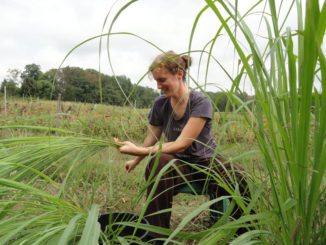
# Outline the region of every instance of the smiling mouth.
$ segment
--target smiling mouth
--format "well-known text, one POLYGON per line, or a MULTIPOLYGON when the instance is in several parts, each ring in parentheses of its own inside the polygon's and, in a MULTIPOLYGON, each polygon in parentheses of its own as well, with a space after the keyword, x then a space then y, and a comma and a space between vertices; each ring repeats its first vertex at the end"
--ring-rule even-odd
POLYGON ((166 97, 168 94, 167 90, 165 90, 161 89, 161 93, 163 96, 163 93, 166 97))

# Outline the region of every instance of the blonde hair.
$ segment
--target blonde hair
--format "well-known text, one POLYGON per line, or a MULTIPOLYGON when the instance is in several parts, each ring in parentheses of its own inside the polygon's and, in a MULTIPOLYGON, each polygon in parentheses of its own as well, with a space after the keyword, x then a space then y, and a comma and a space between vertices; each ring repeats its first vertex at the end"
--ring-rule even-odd
POLYGON ((178 69, 182 69, 184 73, 183 74, 183 81, 187 80, 186 79, 186 73, 188 69, 192 62, 191 58, 187 55, 183 55, 181 56, 176 53, 173 51, 169 51, 161 54, 156 57, 150 66, 149 69, 150 72, 153 72, 154 69, 158 67, 163 68, 167 69, 165 70, 167 71, 173 75, 175 75, 178 71, 178 69))

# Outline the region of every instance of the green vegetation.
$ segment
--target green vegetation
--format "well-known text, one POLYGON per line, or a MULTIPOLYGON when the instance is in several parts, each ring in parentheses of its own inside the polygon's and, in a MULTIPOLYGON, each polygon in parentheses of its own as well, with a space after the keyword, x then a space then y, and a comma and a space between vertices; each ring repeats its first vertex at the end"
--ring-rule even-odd
MULTIPOLYGON (((124 163, 127 158, 118 154, 110 139, 116 137, 141 143, 146 135, 148 109, 135 109, 128 107, 122 107, 83 103, 65 102, 61 104, 60 113, 56 114, 56 101, 18 100, 8 100, 7 111, 1 111, 0 126, 1 139, 0 144, 0 162, 2 166, 1 181, 3 199, 0 203, 2 210, 3 217, 13 217, 3 224, 2 234, 12 234, 5 239, 13 244, 26 240, 32 243, 41 240, 40 234, 46 233, 48 228, 41 225, 46 222, 54 232, 43 238, 46 244, 63 239, 65 230, 74 229, 75 235, 70 239, 80 239, 83 230, 76 228, 85 225, 88 213, 93 204, 97 204, 98 212, 126 211, 141 214, 144 203, 144 192, 146 184, 144 180, 144 170, 147 159, 131 174, 127 175, 124 170, 124 163), (30 230, 31 234, 20 234, 17 229, 17 225, 23 225, 23 230, 30 230), (26 220, 32 220, 36 216, 40 219, 29 224, 26 220), (17 220, 16 225, 9 226, 12 220, 17 220), (56 199, 51 199, 45 194, 52 194, 56 199), (57 117, 59 122, 59 128, 55 129, 57 117), (39 217, 40 212, 45 215, 39 217)), ((219 113, 214 118, 214 130, 215 138, 220 140, 220 145, 231 146, 229 155, 236 157, 243 147, 249 150, 248 145, 254 148, 253 135, 245 125, 245 120, 239 115, 230 113, 221 132, 221 118, 223 114, 219 113)), ((172 222, 172 227, 177 227, 185 216, 193 212, 198 212, 196 209, 206 202, 208 197, 201 196, 196 198, 188 195, 180 195, 175 198, 172 222)), ((200 231, 209 227, 209 219, 207 207, 206 210, 193 222, 182 230, 188 232, 200 231)))
MULTIPOLYGON (((229 98, 225 104, 226 112, 218 111, 218 101, 223 99, 222 95, 212 98, 217 111, 214 115, 214 133, 219 149, 224 151, 230 162, 237 161, 246 167, 250 184, 251 200, 241 198, 236 180, 230 186, 217 174, 213 175, 214 180, 229 192, 229 196, 221 197, 212 202, 233 197, 226 213, 214 225, 208 225, 206 215, 211 203, 206 199, 195 200, 187 195, 177 197, 173 206, 172 230, 149 226, 144 228, 169 235, 168 240, 174 243, 223 244, 325 244, 326 238, 326 174, 326 59, 322 47, 326 26, 326 1, 309 0, 304 7, 302 1, 292 1, 291 9, 296 7, 297 28, 292 30, 283 25, 288 15, 281 19, 275 1, 257 1, 247 13, 238 13, 238 0, 234 6, 224 1, 205 0, 207 6, 199 12, 190 38, 189 51, 196 32, 196 23, 207 10, 212 11, 221 23, 217 28, 217 35, 204 46, 203 53, 208 53, 208 64, 214 60, 213 51, 214 45, 222 30, 227 35, 241 61, 239 71, 234 77, 229 76, 233 83, 231 90, 223 94, 229 98), (261 5, 265 8, 261 15, 262 23, 267 29, 266 45, 261 49, 251 29, 245 22, 247 17, 261 5), (255 92, 255 97, 246 99, 238 84, 244 80, 250 82, 255 92), (229 216, 235 201, 245 212, 239 220, 232 220, 229 216), (246 233, 236 236, 236 229, 250 226, 246 233), (243 37, 239 43, 239 36, 243 37)), ((2 170, 0 176, 0 244, 96 244, 99 239, 106 240, 97 223, 98 212, 128 211, 142 215, 148 203, 144 197, 147 183, 142 179, 147 159, 132 174, 126 175, 122 165, 127 159, 117 153, 112 137, 116 136, 123 140, 128 139, 138 142, 142 141, 146 131, 148 109, 139 109, 128 107, 114 107, 101 104, 63 102, 59 115, 54 101, 31 100, 25 97, 18 100, 8 100, 8 111, 1 110, 0 166, 2 170)), ((26 79, 26 91, 35 92, 35 87, 28 85, 35 81, 49 80, 39 74, 36 69, 30 69, 30 73, 21 73, 26 79)), ((81 68, 67 68, 67 73, 81 76, 76 81, 84 81, 85 73, 81 68)), ((137 1, 131 1, 114 17, 115 21, 127 7, 137 1)), ((96 78, 97 72, 87 70, 89 79, 96 78)), ((81 92, 65 86, 71 96, 81 92)), ((109 90, 103 82, 103 102, 109 90)), ((40 82, 40 88, 48 87, 46 82, 40 82)), ((107 34, 101 35, 109 37, 114 20, 107 34)), ((118 238, 121 244, 127 244, 122 238, 118 238)), ((16 91, 8 80, 7 86, 16 91)), ((88 87, 89 91, 97 88, 94 81, 94 87, 88 87)), ((55 69, 47 75, 54 77, 55 69)), ((173 167, 173 161, 165 168, 173 167)))
MULTIPOLYGON (((263 53, 259 48, 252 31, 245 22, 244 17, 222 2, 217 7, 213 1, 206 0, 209 7, 213 10, 234 46, 243 64, 243 69, 255 90, 256 102, 256 110, 252 112, 238 97, 233 100, 243 106, 242 111, 251 126, 250 114, 254 117, 256 125, 252 127, 262 154, 264 170, 268 181, 266 185, 270 190, 270 194, 259 201, 259 214, 271 214, 269 223, 260 229, 260 234, 267 238, 262 241, 283 244, 320 244, 325 243, 325 191, 326 147, 325 142, 326 104, 326 76, 325 55, 322 49, 322 45, 325 34, 326 2, 319 6, 319 1, 306 1, 305 14, 302 13, 302 2, 293 1, 297 8, 298 30, 283 29, 283 20, 279 20, 275 0, 268 1, 271 17, 263 16, 268 32, 268 42, 263 53), (237 29, 244 37, 250 49, 249 57, 239 45, 225 18, 222 18, 221 9, 225 10, 231 18, 235 20, 237 29), (315 84, 319 80, 321 84, 321 92, 317 91, 315 84), (315 108, 312 114, 312 99, 315 91, 315 108)), ((258 234, 251 232, 252 237, 258 234)))
POLYGON ((150 107, 152 102, 159 94, 149 87, 135 86, 131 83, 130 79, 125 76, 109 76, 92 69, 84 69, 77 67, 66 67, 59 69, 51 69, 43 74, 39 65, 33 64, 28 64, 22 72, 16 69, 8 71, 8 78, 3 81, 1 85, 1 92, 4 93, 4 86, 6 86, 8 96, 23 97, 30 97, 44 99, 57 99, 60 92, 62 96, 62 100, 67 101, 78 101, 88 103, 100 103, 99 77, 101 77, 103 99, 101 103, 106 103, 112 105, 123 105, 125 101, 124 95, 117 83, 119 83, 125 94, 129 95, 133 91, 129 100, 139 108, 146 108, 150 107))

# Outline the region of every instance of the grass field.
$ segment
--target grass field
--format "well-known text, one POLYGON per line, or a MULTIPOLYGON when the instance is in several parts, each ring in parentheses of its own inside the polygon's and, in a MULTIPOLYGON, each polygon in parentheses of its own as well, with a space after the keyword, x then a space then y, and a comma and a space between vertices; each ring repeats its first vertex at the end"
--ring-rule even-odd
MULTIPOLYGON (((249 244, 322 245, 326 243, 326 96, 326 60, 325 55, 326 1, 292 1, 287 10, 275 0, 255 1, 246 13, 239 13, 238 2, 205 0, 205 7, 198 12, 190 34, 188 54, 193 53, 192 47, 199 19, 209 10, 218 20, 218 26, 212 26, 216 33, 199 52, 203 55, 200 62, 207 76, 210 64, 216 62, 228 76, 233 86, 226 93, 233 106, 237 106, 237 112, 216 113, 213 118, 213 129, 219 150, 225 153, 228 160, 242 164, 249 175, 251 198, 246 199, 239 196, 239 184, 235 179, 229 186, 219 174, 211 175, 218 184, 228 191, 232 199, 228 209, 221 219, 212 226, 207 228, 207 210, 210 203, 203 197, 194 198, 188 195, 178 195, 173 205, 172 231, 146 225, 146 229, 170 235, 166 242, 173 240, 175 244, 196 243, 200 245, 231 244, 249 244), (220 37, 227 37, 234 54, 234 62, 240 66, 236 74, 231 75, 219 60, 219 53, 213 49, 220 37), (242 82, 249 82, 255 95, 252 101, 244 101, 237 96, 242 82), (252 15, 259 15, 260 28, 266 29, 263 34, 257 34, 246 21, 252 15), (245 213, 237 220, 232 220, 229 215, 235 202, 245 213), (288 26, 289 16, 295 14, 296 26, 288 26), (240 236, 235 235, 238 228, 249 228, 250 230, 240 236)), ((9 99, 6 111, 1 110, 0 143, 0 244, 77 244, 82 245, 97 244, 99 239, 106 240, 97 222, 98 214, 110 210, 131 211, 142 215, 149 201, 145 201, 145 184, 143 176, 146 160, 131 174, 125 174, 123 164, 128 158, 117 153, 114 137, 141 143, 146 135, 148 110, 136 110, 132 108, 78 103, 63 103, 58 113, 56 102, 9 99)), ((105 22, 110 18, 105 18, 102 35, 91 38, 75 46, 67 55, 62 62, 78 47, 90 40, 107 37, 109 42, 113 27, 122 12, 137 1, 131 0, 116 12, 111 23, 105 22)), ((150 41, 131 33, 122 32, 115 35, 137 37, 160 52, 160 48, 150 41)), ((124 239, 118 237, 119 243, 128 244, 124 239)), ((110 49, 108 44, 108 58, 111 65, 110 49)), ((189 77, 196 85, 198 81, 189 77)))
MULTIPOLYGON (((10 99, 6 107, 7 111, 1 110, 0 118, 1 126, 9 126, 0 128, 1 139, 19 138, 24 137, 58 136, 71 135, 111 141, 114 136, 124 140, 131 140, 141 145, 146 133, 148 109, 137 109, 104 105, 67 102, 62 102, 58 111, 57 102, 53 101, 10 99), (42 129, 56 126, 69 132, 56 132, 42 129), (23 126, 29 125, 27 129, 23 126)), ((49 177, 56 183, 47 182, 38 177, 31 176, 21 179, 24 183, 29 183, 33 186, 39 188, 52 195, 57 195, 63 187, 67 202, 74 202, 87 211, 95 203, 99 205, 99 213, 114 211, 125 211, 140 214, 145 201, 144 190, 145 183, 144 176, 145 160, 132 172, 128 175, 124 170, 124 163, 129 157, 118 153, 115 147, 106 147, 82 162, 74 165, 73 170, 69 170, 70 164, 59 165, 63 160, 56 161, 50 168, 38 169, 49 177), (136 201, 137 196, 140 200, 136 201)), ((221 126, 222 113, 216 113, 213 124, 215 137, 221 149, 226 147, 225 152, 226 156, 232 158, 244 152, 257 149, 253 136, 240 114, 231 114, 226 118, 228 127, 221 126)), ((193 211, 208 200, 208 196, 194 196, 186 194, 180 194, 175 197, 173 205, 174 208, 171 223, 172 228, 176 228, 185 216, 193 211)), ((204 211, 201 215, 194 219, 182 230, 188 232, 199 232, 205 230, 209 225, 208 211, 204 211)), ((251 173, 255 173, 259 168, 259 154, 253 153, 240 161, 251 173)), ((191 240, 189 244, 194 244, 191 240)))

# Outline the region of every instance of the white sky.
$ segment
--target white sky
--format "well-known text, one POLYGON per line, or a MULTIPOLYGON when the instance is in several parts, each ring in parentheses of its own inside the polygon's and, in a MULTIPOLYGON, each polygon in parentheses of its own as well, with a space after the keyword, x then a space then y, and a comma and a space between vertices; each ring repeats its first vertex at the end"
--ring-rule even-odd
MULTIPOLYGON (((79 43, 100 33, 106 16, 114 2, 114 0, 0 0, 0 82, 4 79, 9 68, 23 70, 25 65, 33 63, 40 65, 43 72, 58 67, 69 50, 79 43)), ((171 50, 178 52, 187 52, 191 29, 196 16, 205 5, 205 0, 139 0, 131 5, 123 12, 114 25, 113 32, 131 32, 144 38, 166 51, 171 50)), ((159 51, 150 45, 134 37, 126 35, 112 36, 110 47, 111 54, 114 71, 118 75, 126 75, 134 84, 146 73, 148 66, 159 51)), ((63 66, 75 66, 98 69, 99 65, 98 39, 81 46, 64 62, 63 66)), ((193 49, 201 49, 215 34, 220 25, 210 9, 204 15, 199 23, 194 40, 193 49)), ((214 49, 214 54, 233 77, 236 73, 237 58, 234 58, 234 51, 230 42, 223 31, 214 49)), ((227 89, 232 85, 227 77, 216 64, 212 63, 209 72, 208 81, 215 85, 209 89, 216 91, 221 87, 227 89)), ((101 72, 112 76, 112 72, 108 65, 108 59, 106 45, 106 39, 103 46, 101 64, 101 72)), ((260 15, 252 15, 247 20, 255 34, 260 20, 260 15)), ((190 74, 197 78, 199 55, 193 53, 193 64, 190 74)), ((241 0, 239 8, 242 14, 256 1, 247 0, 241 0)), ((120 0, 113 8, 107 23, 111 23, 113 15, 128 1, 120 0)), ((140 85, 155 88, 155 82, 146 77, 140 85)), ((200 73, 199 82, 204 81, 204 66, 200 73)), ((247 91, 251 93, 250 88, 245 86, 247 91)), ((257 35, 257 39, 265 40, 257 35)), ((108 31, 107 24, 104 31, 108 31)), ((189 85, 194 88, 194 83, 189 85)), ((295 20, 295 16, 290 17, 295 20)))

